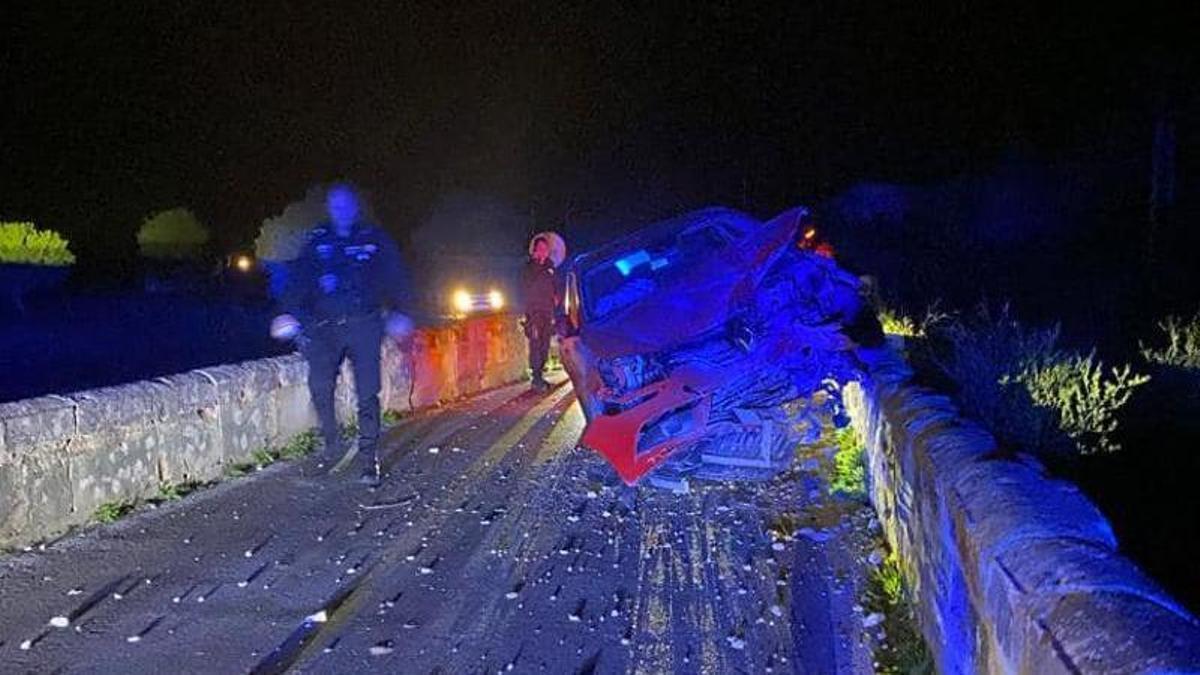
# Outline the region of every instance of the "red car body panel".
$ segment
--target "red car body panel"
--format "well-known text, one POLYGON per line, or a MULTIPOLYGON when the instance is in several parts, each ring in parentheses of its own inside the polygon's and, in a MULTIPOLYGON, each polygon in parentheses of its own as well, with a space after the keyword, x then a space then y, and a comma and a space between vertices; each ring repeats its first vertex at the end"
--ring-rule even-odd
POLYGON ((711 392, 722 379, 715 374, 694 368, 680 368, 673 376, 621 396, 608 398, 611 403, 622 404, 640 400, 641 402, 615 414, 600 414, 591 420, 580 441, 582 446, 599 452, 606 458, 626 484, 633 485, 643 476, 651 471, 676 450, 700 439, 707 431, 711 392), (690 406, 691 430, 639 452, 638 446, 643 429, 670 412, 690 406))

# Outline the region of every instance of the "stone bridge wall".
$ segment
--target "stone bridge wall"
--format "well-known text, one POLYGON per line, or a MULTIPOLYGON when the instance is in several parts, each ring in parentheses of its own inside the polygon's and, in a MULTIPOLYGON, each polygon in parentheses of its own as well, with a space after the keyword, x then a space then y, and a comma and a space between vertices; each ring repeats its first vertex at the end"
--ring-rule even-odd
POLYGON ((918 619, 942 673, 1087 673, 1200 672, 1200 626, 1193 617, 1120 553, 1109 522, 1074 485, 1047 477, 1041 465, 1031 458, 1003 459, 995 454, 995 441, 987 431, 960 416, 950 399, 914 384, 910 368, 891 351, 863 356, 872 365, 867 383, 847 387, 846 404, 866 444, 870 495, 890 544, 898 553, 915 600, 918 619))
MULTIPOLYGON (((0 404, 0 546, 17 546, 40 540, 88 520, 102 503, 152 496, 161 484, 218 478, 227 465, 247 461, 256 449, 284 444, 293 436, 317 425, 307 389, 307 365, 299 355, 291 355, 211 367, 161 378, 60 396, 54 395, 0 404)), ((404 353, 391 344, 384 345, 382 406, 387 410, 402 411, 427 407, 521 379, 526 373, 527 347, 515 317, 503 315, 478 318, 442 327, 420 329, 404 353)), ((337 393, 339 413, 345 421, 353 407, 352 379, 346 366, 337 393)))

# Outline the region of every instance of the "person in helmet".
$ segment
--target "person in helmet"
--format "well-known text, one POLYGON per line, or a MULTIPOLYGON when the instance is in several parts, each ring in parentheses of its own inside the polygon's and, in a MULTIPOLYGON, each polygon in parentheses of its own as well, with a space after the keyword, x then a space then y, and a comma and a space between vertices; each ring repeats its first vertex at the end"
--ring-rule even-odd
POLYGON ((531 387, 536 391, 545 391, 550 387, 544 378, 544 371, 548 356, 558 299, 557 281, 554 265, 550 255, 551 243, 545 236, 537 236, 530 245, 530 257, 521 273, 521 286, 525 309, 524 330, 529 343, 529 360, 532 380, 531 387))
POLYGON ((412 324, 399 310, 408 302, 406 278, 398 247, 392 238, 380 228, 364 221, 358 192, 348 184, 336 184, 326 194, 327 220, 309 232, 300 256, 294 261, 280 302, 282 313, 273 323, 272 332, 278 338, 296 340, 309 365, 308 385, 324 442, 322 465, 337 463, 338 468, 356 462, 361 468, 361 481, 374 486, 381 479, 377 448, 380 425, 381 343, 385 333, 398 340, 411 332, 412 324), (337 376, 344 358, 351 359, 357 400, 358 442, 343 453, 334 402, 337 376))

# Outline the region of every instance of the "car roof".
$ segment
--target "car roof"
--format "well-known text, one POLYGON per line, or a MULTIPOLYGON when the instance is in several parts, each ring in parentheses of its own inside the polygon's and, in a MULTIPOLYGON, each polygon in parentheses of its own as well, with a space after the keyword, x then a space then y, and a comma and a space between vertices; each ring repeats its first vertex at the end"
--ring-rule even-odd
POLYGON ((654 241, 672 232, 680 232, 709 221, 719 221, 733 225, 744 232, 761 224, 746 213, 726 207, 716 206, 692 211, 679 216, 656 222, 613 240, 599 247, 578 255, 571 259, 574 269, 581 270, 625 252, 633 247, 654 241))

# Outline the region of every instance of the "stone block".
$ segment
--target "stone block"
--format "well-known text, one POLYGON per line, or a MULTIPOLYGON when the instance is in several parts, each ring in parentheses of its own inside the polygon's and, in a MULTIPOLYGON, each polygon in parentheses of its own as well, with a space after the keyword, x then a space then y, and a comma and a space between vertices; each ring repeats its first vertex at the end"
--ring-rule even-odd
POLYGON ((0 404, 0 423, 4 437, 4 447, 9 455, 19 455, 36 446, 65 446, 76 433, 76 404, 68 398, 50 395, 0 404))
POLYGON ((308 374, 308 365, 304 358, 298 353, 265 359, 269 362, 277 373, 279 384, 284 386, 299 385, 306 385, 308 374))
POLYGON ((149 381, 140 381, 124 385, 94 389, 72 394, 68 397, 75 402, 77 414, 77 435, 84 436, 109 433, 115 429, 134 426, 146 426, 161 420, 164 414, 165 384, 149 381))
POLYGON ((160 458, 163 454, 162 441, 157 424, 149 424, 144 426, 128 426, 82 437, 68 459, 72 484, 72 510, 82 518, 89 516, 102 504, 109 501, 133 499, 154 494, 160 482, 160 458))
POLYGON ((245 461, 255 450, 269 446, 278 435, 276 427, 277 419, 273 394, 279 380, 277 371, 270 363, 252 362, 207 368, 200 371, 212 379, 217 390, 218 406, 224 461, 231 462, 245 461))
POLYGON ((196 480, 203 481, 219 477, 224 456, 220 421, 214 410, 212 415, 181 415, 167 418, 158 427, 160 438, 160 450, 158 458, 158 476, 160 481, 179 483, 196 480))
POLYGON ((1057 672, 1084 673, 1200 673, 1200 628, 1195 621, 1182 618, 1172 610, 1141 595, 1112 591, 1081 590, 1053 598, 1036 624, 1026 624, 1029 648, 1022 656, 1020 672, 1052 673, 1057 672))
POLYGON ((1179 621, 1192 622, 1190 615, 1150 578, 1128 560, 1109 548, 1072 540, 1053 540, 1032 541, 983 564, 982 577, 986 609, 992 634, 1004 663, 1016 671, 1043 649, 1050 616, 1066 597, 1081 593, 1110 593, 1140 598, 1174 614, 1179 621))
POLYGON ((318 422, 315 410, 312 404, 310 394, 306 383, 283 385, 274 392, 274 406, 277 416, 275 427, 277 433, 273 440, 273 445, 280 445, 297 434, 318 426, 318 422))
POLYGON ((62 456, 46 456, 27 454, 20 457, 18 461, 0 465, 0 546, 20 546, 43 538, 76 522, 72 512, 72 493, 67 460, 62 456))
POLYGON ((191 415, 204 416, 209 413, 214 414, 219 403, 217 389, 214 380, 200 371, 193 371, 155 379, 164 389, 160 391, 163 418, 168 418, 191 415))
POLYGON ((954 481, 953 492, 961 509, 960 539, 970 550, 963 558, 978 569, 981 564, 1029 541, 1056 538, 1069 538, 1115 549, 1116 541, 1110 524, 1093 504, 1073 484, 1047 478, 1029 464, 1013 461, 994 460, 975 462, 965 467, 954 481))
POLYGON ((410 353, 411 346, 404 348, 397 347, 393 341, 385 340, 382 352, 382 374, 381 405, 384 410, 406 411, 411 408, 409 397, 412 385, 412 371, 413 365, 410 353))
POLYGON ((940 491, 948 489, 967 466, 985 459, 996 451, 996 442, 994 436, 978 425, 960 418, 947 425, 929 429, 928 433, 924 433, 916 441, 926 465, 924 469, 933 479, 934 488, 940 491))

